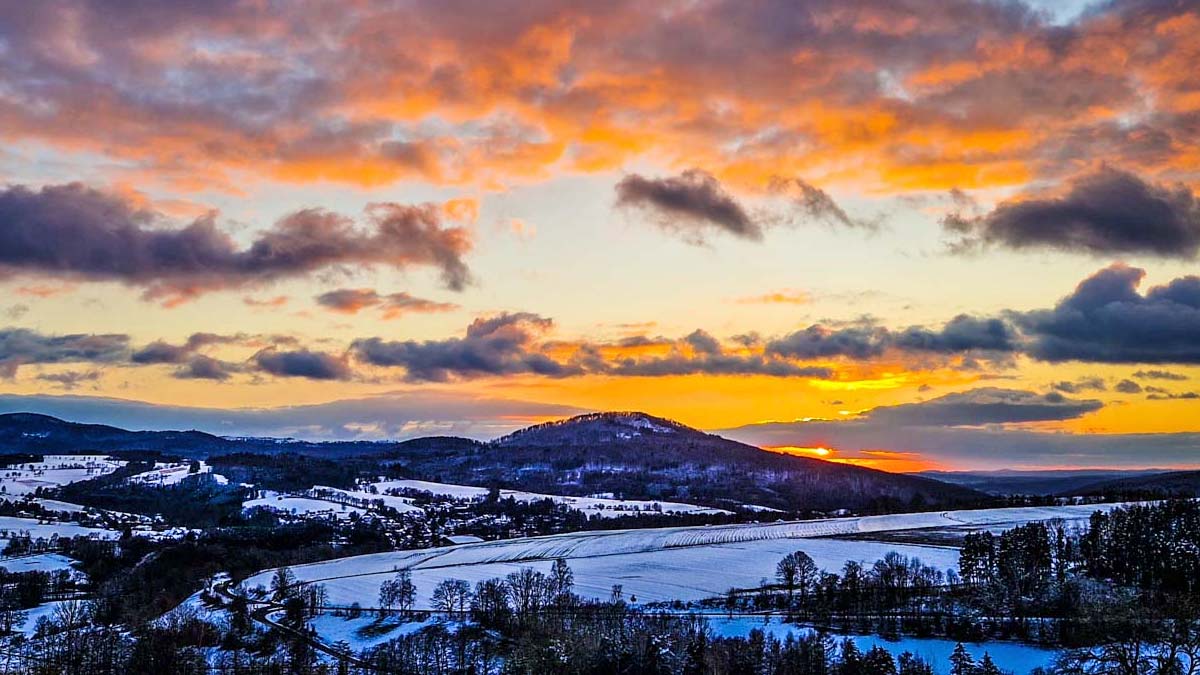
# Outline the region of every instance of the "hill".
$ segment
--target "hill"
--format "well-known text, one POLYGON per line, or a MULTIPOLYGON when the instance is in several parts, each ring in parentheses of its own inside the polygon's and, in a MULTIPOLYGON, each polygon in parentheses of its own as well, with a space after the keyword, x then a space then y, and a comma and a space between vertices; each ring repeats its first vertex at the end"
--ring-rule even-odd
MULTIPOLYGON (((74 423, 43 415, 20 413, 0 415, 0 442, 13 459, 20 455, 142 452, 202 459, 246 453, 342 459, 353 457, 360 468, 392 463, 410 477, 472 485, 491 485, 534 492, 580 496, 603 494, 622 498, 680 501, 722 508, 746 504, 789 512, 851 510, 864 511, 971 504, 986 497, 976 490, 917 476, 897 474, 767 451, 640 412, 613 412, 591 414, 533 426, 488 442, 452 437, 429 437, 399 442, 341 442, 323 443, 264 438, 225 438, 198 431, 131 431, 104 425, 74 423)), ((292 468, 304 472, 303 462, 292 468)))
POLYGON ((1185 496, 1193 497, 1200 496, 1200 471, 1174 471, 1154 475, 1103 481, 1090 484, 1081 488, 1076 494, 1087 495, 1127 495, 1140 498, 1145 497, 1185 496))
POLYGON ((235 452, 271 453, 288 452, 333 458, 367 454, 392 447, 394 443, 354 442, 317 443, 287 439, 261 438, 227 438, 200 431, 133 431, 107 425, 75 423, 46 415, 30 413, 0 413, 0 445, 4 455, 41 454, 131 453, 157 453, 167 456, 184 456, 203 460, 214 455, 235 452))
POLYGON ((191 455, 206 454, 229 447, 229 441, 200 431, 132 431, 104 425, 75 423, 44 415, 28 413, 0 414, 0 445, 7 454, 78 454, 92 452, 136 451, 191 455))
POLYGON ((790 511, 851 509, 860 510, 967 503, 984 498, 979 491, 930 479, 775 453, 691 428, 677 422, 637 412, 610 412, 585 415, 530 427, 489 442, 474 442, 463 439, 419 439, 399 444, 387 455, 401 462, 413 472, 441 482, 496 485, 532 491, 574 495, 611 494, 630 499, 664 499, 720 506, 743 503, 790 511))
POLYGON ((1162 470, 1067 470, 1021 471, 1002 470, 998 471, 927 471, 916 474, 941 481, 970 488, 993 495, 1031 495, 1040 496, 1063 495, 1075 495, 1099 483, 1147 476, 1162 473, 1162 470))

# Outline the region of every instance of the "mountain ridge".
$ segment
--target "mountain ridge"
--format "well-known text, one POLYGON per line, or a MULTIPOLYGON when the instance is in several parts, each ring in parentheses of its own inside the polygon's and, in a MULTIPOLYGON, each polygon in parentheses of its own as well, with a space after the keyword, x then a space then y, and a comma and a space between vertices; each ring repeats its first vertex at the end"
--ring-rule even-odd
POLYGON ((149 451, 199 458, 238 452, 279 454, 288 452, 326 458, 359 457, 397 464, 411 475, 451 483, 496 485, 554 494, 579 495, 610 493, 633 499, 671 499, 709 504, 750 503, 792 512, 847 509, 863 510, 971 503, 985 497, 976 490, 927 478, 771 452, 646 413, 625 411, 591 413, 528 427, 486 442, 450 436, 434 436, 395 442, 315 442, 225 438, 199 431, 131 431, 105 425, 81 424, 33 413, 0 414, 0 440, 11 453, 50 454, 81 454, 87 452, 149 451))
POLYGON ((611 493, 639 499, 675 499, 710 504, 738 501, 791 511, 875 508, 902 503, 917 507, 933 504, 957 504, 985 498, 980 491, 927 478, 772 452, 690 427, 676 421, 636 411, 618 411, 585 414, 528 427, 486 442, 449 444, 446 438, 430 441, 415 439, 399 444, 390 456, 419 472, 444 482, 487 483, 536 491, 579 495, 611 493))

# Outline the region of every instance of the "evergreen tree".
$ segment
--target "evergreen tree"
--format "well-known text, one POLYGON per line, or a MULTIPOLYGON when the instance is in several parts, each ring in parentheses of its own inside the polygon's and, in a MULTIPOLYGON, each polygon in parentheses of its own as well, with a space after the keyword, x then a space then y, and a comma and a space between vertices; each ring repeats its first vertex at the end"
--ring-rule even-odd
POLYGON ((932 665, 911 653, 906 651, 898 657, 898 675, 933 675, 932 665))
POLYGON ((861 672, 865 675, 897 675, 895 662, 890 654, 880 646, 876 646, 869 649, 862 659, 861 672))
POLYGON ((951 675, 976 675, 976 665, 973 659, 962 644, 958 642, 950 658, 951 666, 951 675))
POLYGON ((1000 670, 993 661, 989 653, 985 652, 975 672, 979 675, 1002 675, 1000 670))

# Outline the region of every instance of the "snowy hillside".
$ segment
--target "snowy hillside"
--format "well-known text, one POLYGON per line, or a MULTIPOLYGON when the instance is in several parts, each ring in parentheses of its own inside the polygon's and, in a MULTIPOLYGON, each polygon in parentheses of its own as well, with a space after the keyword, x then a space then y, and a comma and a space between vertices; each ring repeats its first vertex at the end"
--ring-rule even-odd
MULTIPOLYGON (((864 535, 930 528, 985 529, 1055 519, 1083 522, 1094 512, 1111 510, 1119 505, 1100 505, 1010 508, 918 513, 760 524, 580 532, 552 536, 495 541, 429 549, 374 554, 293 567, 298 581, 322 583, 328 590, 331 604, 375 606, 380 585, 400 569, 409 569, 418 589, 418 607, 428 607, 433 588, 443 579, 481 580, 505 575, 524 566, 546 571, 556 558, 565 558, 575 573, 577 591, 586 597, 607 598, 613 584, 621 584, 628 596, 636 595, 641 601, 696 600, 719 595, 730 587, 753 588, 763 578, 773 577, 776 562, 789 552, 804 550, 824 569, 837 570, 849 559, 869 563, 894 550, 944 570, 956 566, 959 554, 955 548, 827 538, 836 535, 864 535)), ((271 571, 264 571, 243 582, 243 588, 269 585, 271 571)))

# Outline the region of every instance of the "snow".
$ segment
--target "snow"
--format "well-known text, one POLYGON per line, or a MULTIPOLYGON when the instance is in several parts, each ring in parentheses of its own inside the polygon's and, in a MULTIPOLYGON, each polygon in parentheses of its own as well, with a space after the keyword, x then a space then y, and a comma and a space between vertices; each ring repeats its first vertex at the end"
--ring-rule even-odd
POLYGON ((18 573, 35 571, 48 572, 53 572, 61 570, 68 570, 80 576, 72 565, 75 561, 65 556, 55 553, 47 553, 35 555, 9 558, 0 558, 0 567, 11 573, 18 573))
MULTIPOLYGON (((623 584, 626 599, 636 596, 640 602, 675 600, 691 601, 723 594, 730 587, 749 588, 757 586, 762 578, 773 578, 777 561, 788 553, 803 549, 822 569, 839 570, 849 559, 871 564, 893 550, 943 570, 957 566, 958 552, 955 548, 827 538, 832 535, 890 531, 954 525, 976 529, 1001 523, 1016 524, 1059 518, 1070 520, 1086 519, 1094 510, 1112 509, 1114 505, 998 509, 925 513, 756 524, 577 532, 549 536, 473 543, 438 548, 370 554, 293 567, 299 581, 324 583, 334 606, 358 602, 364 607, 376 606, 380 584, 398 569, 409 569, 418 588, 417 608, 429 608, 431 591, 441 579, 462 579, 473 583, 529 567, 546 571, 556 558, 565 558, 575 573, 577 592, 587 597, 608 598, 612 584, 623 584)), ((253 576, 242 584, 245 588, 269 584, 270 570, 253 576)))
MULTIPOLYGON (((985 652, 990 654, 993 660, 1002 671, 1025 675, 1035 668, 1048 668, 1053 665, 1057 652, 1047 649, 1013 642, 994 641, 985 643, 964 643, 964 647, 976 661, 982 658, 985 652)), ((904 638, 892 641, 879 636, 859 636, 854 640, 863 652, 878 645, 896 656, 907 650, 931 663, 936 675, 950 675, 949 658, 958 643, 952 640, 928 638, 904 638)))
POLYGON ((784 511, 777 509, 760 505, 752 504, 740 504, 741 508, 751 511, 756 512, 784 513, 784 511))
POLYGON ((162 486, 175 485, 189 476, 203 474, 212 474, 213 479, 220 485, 224 485, 229 482, 225 477, 218 474, 212 473, 212 467, 200 460, 198 472, 192 474, 190 462, 174 463, 157 463, 153 470, 132 476, 128 480, 132 483, 152 484, 162 486))
POLYGON ((33 636, 39 618, 44 616, 50 619, 54 619, 56 610, 58 606, 66 602, 75 602, 71 600, 48 602, 27 610, 22 610, 25 614, 25 620, 16 630, 28 638, 33 636))
POLYGON ((50 511, 72 513, 77 513, 86 511, 87 507, 73 503, 49 499, 38 498, 34 498, 33 501, 38 503, 46 509, 50 511))
MULTIPOLYGON (((949 639, 907 637, 892 641, 877 635, 842 635, 832 634, 833 639, 838 642, 849 636, 863 653, 877 645, 896 657, 907 651, 928 661, 932 665, 936 675, 949 675, 949 658, 958 643, 949 639)), ((993 641, 985 643, 962 643, 977 662, 985 653, 989 653, 998 666, 1004 671, 1023 675, 1038 667, 1049 668, 1053 663, 1057 652, 1050 649, 1009 641, 993 641)), ((713 634, 720 637, 746 637, 754 628, 783 640, 788 634, 805 635, 813 633, 811 627, 782 623, 778 617, 772 617, 765 624, 762 618, 741 616, 730 618, 710 614, 708 622, 713 634)))
MULTIPOLYGON (((230 613, 222 606, 211 606, 201 597, 206 593, 203 589, 192 594, 179 605, 161 616, 154 622, 159 626, 167 626, 174 620, 183 620, 193 618, 205 621, 227 631, 230 625, 230 613)), ((211 586, 228 581, 228 574, 220 573, 211 579, 207 586, 211 586)))
POLYGON ((271 494, 267 496, 245 501, 242 505, 243 509, 251 509, 257 507, 262 507, 279 512, 308 516, 322 516, 331 515, 337 518, 349 518, 351 513, 366 514, 365 510, 360 508, 306 497, 286 496, 271 494))
POLYGON ((111 473, 126 463, 112 459, 107 455, 44 455, 41 462, 17 464, 11 467, 0 469, 0 494, 8 497, 23 496, 35 492, 38 487, 52 488, 71 483, 94 478, 111 473))
POLYGON ((321 614, 311 619, 309 623, 327 644, 334 644, 343 640, 356 652, 379 645, 402 636, 413 634, 435 623, 434 619, 404 622, 399 617, 388 617, 381 620, 378 616, 368 612, 356 619, 350 619, 329 614, 321 614))
POLYGON ((36 519, 5 516, 0 516, 0 538, 9 538, 21 534, 28 534, 33 538, 49 538, 56 534, 60 537, 93 536, 105 539, 115 539, 120 536, 120 532, 96 528, 85 527, 71 522, 54 522, 40 521, 36 519))
POLYGON ((394 495, 376 494, 365 491, 354 491, 316 485, 309 490, 309 496, 316 498, 322 498, 328 496, 338 497, 363 502, 357 505, 370 508, 370 503, 380 501, 386 506, 392 508, 401 513, 410 512, 423 513, 422 509, 412 504, 412 498, 399 497, 394 495))
MULTIPOLYGON (((684 503, 649 500, 621 500, 608 498, 563 496, 512 490, 499 490, 502 499, 512 498, 520 502, 529 502, 549 499, 589 515, 610 518, 643 513, 726 514, 732 513, 726 510, 684 503)), ((428 492, 457 499, 478 499, 488 496, 489 488, 441 483, 417 480, 395 480, 375 483, 375 488, 381 493, 393 490, 412 490, 428 492)))

